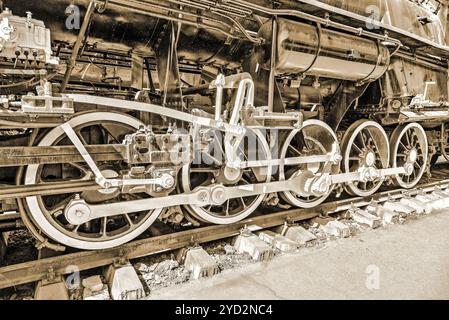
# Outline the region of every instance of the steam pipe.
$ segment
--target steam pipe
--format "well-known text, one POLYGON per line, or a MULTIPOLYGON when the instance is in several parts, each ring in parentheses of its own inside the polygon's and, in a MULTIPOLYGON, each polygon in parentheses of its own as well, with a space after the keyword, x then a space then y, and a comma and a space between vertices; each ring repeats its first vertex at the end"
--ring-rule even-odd
POLYGON ((95 10, 96 4, 94 1, 91 1, 88 7, 79 33, 73 49, 72 54, 69 61, 67 65, 67 69, 62 84, 61 82, 61 87, 60 92, 62 93, 64 92, 69 81, 71 75, 76 63, 76 61, 79 55, 82 44, 83 45, 85 37, 87 31, 95 10))

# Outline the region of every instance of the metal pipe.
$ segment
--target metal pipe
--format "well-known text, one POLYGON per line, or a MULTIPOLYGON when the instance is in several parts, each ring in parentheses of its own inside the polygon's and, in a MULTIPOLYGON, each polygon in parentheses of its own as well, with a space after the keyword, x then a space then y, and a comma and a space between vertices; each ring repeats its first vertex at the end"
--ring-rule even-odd
POLYGON ((269 79, 268 102, 268 108, 269 112, 273 112, 274 108, 274 101, 276 81, 275 74, 276 67, 277 45, 277 40, 278 28, 277 19, 275 16, 272 21, 272 38, 271 53, 270 72, 269 79))
MULTIPOLYGON (((252 10, 251 9, 247 9, 247 11, 244 11, 241 7, 237 6, 233 6, 228 2, 227 1, 224 5, 222 4, 218 1, 198 0, 194 1, 196 2, 207 3, 208 8, 213 9, 213 7, 224 7, 226 11, 228 11, 233 10, 237 12, 241 12, 247 15, 251 15, 252 14, 252 10)), ((183 0, 186 1, 192 1, 190 0, 183 0)))
POLYGON ((320 23, 324 26, 329 26, 355 34, 361 36, 366 36, 374 39, 383 41, 388 39, 393 42, 398 46, 402 46, 401 41, 384 35, 382 35, 367 31, 362 28, 357 28, 353 27, 324 18, 322 18, 309 14, 297 10, 287 9, 272 9, 261 6, 254 3, 249 4, 245 1, 239 0, 229 0, 229 2, 251 10, 256 10, 265 14, 276 16, 287 16, 296 17, 317 23, 320 23))
POLYGON ((18 220, 17 220, 9 222, 0 223, 0 232, 6 232, 13 231, 26 228, 25 226, 20 219, 18 220))
POLYGON ((79 33, 76 41, 69 61, 67 65, 66 74, 65 72, 64 78, 61 84, 60 92, 63 93, 65 90, 70 78, 72 72, 75 66, 78 57, 80 53, 80 50, 84 42, 86 33, 90 24, 92 18, 95 10, 96 4, 94 1, 91 1, 88 7, 79 33))
POLYGON ((240 113, 244 106, 254 106, 254 83, 252 79, 246 79, 241 80, 239 84, 236 100, 234 106, 231 117, 229 121, 230 125, 237 125, 240 117, 240 113))
POLYGON ((242 18, 246 17, 252 14, 253 13, 249 10, 244 11, 234 7, 230 6, 226 8, 226 10, 211 7, 211 5, 206 5, 197 1, 181 0, 168 0, 169 2, 180 5, 185 5, 194 8, 202 10, 205 10, 213 12, 218 12, 227 13, 227 14, 242 18))
POLYGON ((225 82, 225 78, 223 74, 219 74, 215 82, 215 85, 217 89, 216 95, 215 114, 215 118, 216 122, 221 120, 222 112, 222 107, 223 93, 225 82))
POLYGON ((263 40, 259 38, 259 39, 252 36, 247 31, 242 24, 235 19, 225 14, 219 13, 220 12, 215 12, 215 14, 223 17, 232 21, 234 24, 242 33, 247 38, 252 42, 257 43, 259 44, 263 42, 263 40))
MULTIPOLYGON (((180 22, 187 25, 193 26, 197 28, 202 28, 209 29, 214 31, 219 32, 231 38, 235 39, 239 39, 243 38, 224 30, 225 29, 203 23, 197 22, 200 20, 205 20, 214 22, 220 24, 229 28, 230 29, 235 29, 222 21, 217 20, 213 20, 204 16, 196 15, 196 23, 185 19, 158 13, 151 11, 147 11, 142 3, 138 3, 134 2, 126 1, 126 5, 123 0, 110 0, 109 5, 113 7, 119 8, 138 13, 170 21, 180 22)), ((254 41, 253 39, 249 39, 250 41, 254 41)))
POLYGON ((5 187, 0 188, 0 200, 11 199, 24 198, 38 195, 41 196, 45 196, 58 194, 73 193, 84 191, 95 191, 101 188, 92 180, 85 181, 49 183, 37 185, 21 185, 5 187))

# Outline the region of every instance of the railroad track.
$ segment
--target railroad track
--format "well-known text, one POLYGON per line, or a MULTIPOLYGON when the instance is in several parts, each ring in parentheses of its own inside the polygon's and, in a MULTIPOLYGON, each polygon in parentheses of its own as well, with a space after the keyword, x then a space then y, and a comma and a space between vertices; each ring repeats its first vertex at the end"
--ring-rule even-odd
MULTIPOLYGON (((368 198, 352 198, 327 202, 313 209, 298 209, 286 210, 279 212, 256 216, 232 225, 220 225, 210 226, 153 237, 141 240, 134 241, 116 248, 96 251, 83 251, 51 257, 3 267, 0 268, 0 289, 38 281, 51 279, 68 274, 74 271, 68 266, 76 266, 77 270, 82 271, 110 265, 119 264, 131 260, 219 240, 238 236, 244 228, 254 232, 273 228, 284 225, 286 223, 292 224, 297 222, 312 219, 324 215, 332 215, 356 208, 364 208, 374 201, 379 204, 389 201, 396 201, 406 196, 412 196, 421 193, 428 193, 436 190, 449 188, 449 179, 423 184, 412 190, 406 190, 400 189, 380 192, 368 198)), ((437 177, 441 177, 442 173, 440 173, 437 177)))

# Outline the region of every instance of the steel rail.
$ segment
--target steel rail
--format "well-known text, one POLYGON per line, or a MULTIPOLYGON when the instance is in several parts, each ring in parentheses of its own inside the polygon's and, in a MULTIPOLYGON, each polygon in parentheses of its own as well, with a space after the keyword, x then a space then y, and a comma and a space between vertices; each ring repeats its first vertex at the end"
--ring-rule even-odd
POLYGON ((45 279, 50 275, 55 276, 70 274, 75 266, 80 271, 104 266, 126 260, 130 260, 183 248, 189 246, 228 238, 239 235, 241 230, 247 226, 252 232, 279 226, 287 222, 292 223, 304 220, 312 219, 322 214, 337 213, 355 207, 359 208, 367 205, 373 200, 380 202, 401 198, 406 194, 412 194, 421 191, 430 192, 440 187, 445 188, 449 187, 449 179, 441 181, 424 184, 406 193, 404 189, 381 192, 368 198, 352 198, 325 203, 312 209, 294 209, 253 217, 232 225, 219 225, 205 227, 134 241, 116 248, 96 251, 84 251, 7 266, 0 268, 0 289, 45 279))

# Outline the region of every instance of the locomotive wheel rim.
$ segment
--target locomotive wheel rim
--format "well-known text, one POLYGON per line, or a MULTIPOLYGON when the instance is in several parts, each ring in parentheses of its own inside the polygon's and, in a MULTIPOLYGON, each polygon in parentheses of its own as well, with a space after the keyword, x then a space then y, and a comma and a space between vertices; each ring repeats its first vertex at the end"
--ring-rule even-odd
POLYGON ((397 185, 403 188, 408 189, 415 187, 421 179, 426 169, 428 158, 428 143, 427 136, 423 127, 417 123, 411 123, 404 126, 400 126, 395 129, 391 137, 391 142, 390 142, 392 158, 392 166, 396 168, 402 166, 406 163, 404 151, 409 147, 413 147, 418 153, 418 160, 413 165, 413 172, 411 176, 401 175, 395 175, 394 180, 397 185))
POLYGON ((2 235, 0 235, 0 263, 1 263, 6 255, 7 247, 6 242, 4 240, 2 235))
MULTIPOLYGON (((207 223, 222 225, 232 224, 243 220, 255 212, 265 197, 265 193, 254 197, 244 197, 247 198, 254 198, 249 205, 242 198, 236 199, 232 199, 225 202, 224 206, 230 205, 230 201, 244 201, 246 208, 232 215, 224 216, 217 215, 217 214, 210 211, 215 206, 209 206, 203 207, 187 205, 183 206, 191 215, 200 220, 207 223)), ((191 164, 188 164, 182 167, 181 184, 181 191, 186 192, 191 192, 193 188, 191 186, 191 164)), ((264 134, 259 130, 247 130, 255 134, 265 158, 264 160, 271 160, 271 154, 269 146, 264 134)), ((272 166, 268 166, 262 169, 268 170, 262 175, 267 177, 263 182, 271 182, 272 166)), ((248 184, 246 182, 241 185, 248 184)), ((222 149, 223 154, 224 156, 224 151, 222 149)))
MULTIPOLYGON (((332 128, 325 123, 319 120, 312 119, 304 121, 302 129, 292 130, 284 142, 280 155, 281 159, 285 159, 288 151, 292 146, 291 143, 297 134, 304 133, 304 129, 312 127, 318 127, 324 130, 332 141, 327 142, 327 148, 316 139, 310 138, 315 144, 319 144, 322 152, 327 154, 331 151, 332 143, 336 143, 338 146, 338 138, 332 128)), ((307 199, 293 192, 283 192, 280 194, 282 198, 290 204, 294 206, 307 209, 316 207, 325 201, 333 191, 334 187, 333 185, 327 193, 320 197, 312 196, 307 199)), ((279 165, 279 179, 282 181, 286 179, 286 169, 284 164, 279 165)), ((339 171, 339 165, 333 165, 331 174, 337 174, 339 171)), ((318 170, 322 169, 323 165, 319 165, 318 170)))
MULTIPOLYGON (((128 242, 132 240, 141 234, 151 226, 158 217, 162 210, 160 209, 149 211, 136 227, 129 232, 122 235, 115 235, 113 239, 103 238, 73 238, 68 231, 63 229, 56 221, 49 221, 47 215, 42 207, 43 203, 42 197, 35 196, 26 198, 26 202, 28 211, 37 227, 49 237, 57 242, 70 247, 87 250, 97 250, 110 248, 118 246, 128 242)), ((83 114, 73 118, 68 122, 74 129, 85 124, 108 122, 108 121, 137 130, 143 123, 133 117, 119 113, 107 112, 96 112, 83 114)), ((64 131, 58 126, 52 130, 40 141, 39 146, 50 146, 61 138, 60 137, 65 135, 64 131)), ((40 165, 31 165, 27 167, 25 174, 25 184, 32 184, 36 183, 40 169, 40 165)))
MULTIPOLYGON (((342 140, 343 159, 342 164, 343 168, 342 172, 349 173, 359 169, 362 165, 360 162, 365 160, 363 157, 355 156, 353 152, 375 157, 373 166, 377 169, 387 169, 390 162, 390 152, 388 135, 380 124, 376 122, 363 119, 355 122, 347 129, 342 140), (354 162, 359 161, 359 167, 354 170, 354 162), (359 140, 358 144, 355 142, 359 140)), ((371 182, 350 182, 345 184, 345 189, 350 195, 364 197, 370 196, 379 190, 385 180, 381 178, 371 182), (365 188, 359 187, 365 183, 365 188)))
POLYGON ((440 144, 441 155, 443 156, 446 161, 449 161, 449 128, 447 128, 448 124, 449 123, 444 123, 442 126, 442 140, 440 144))

